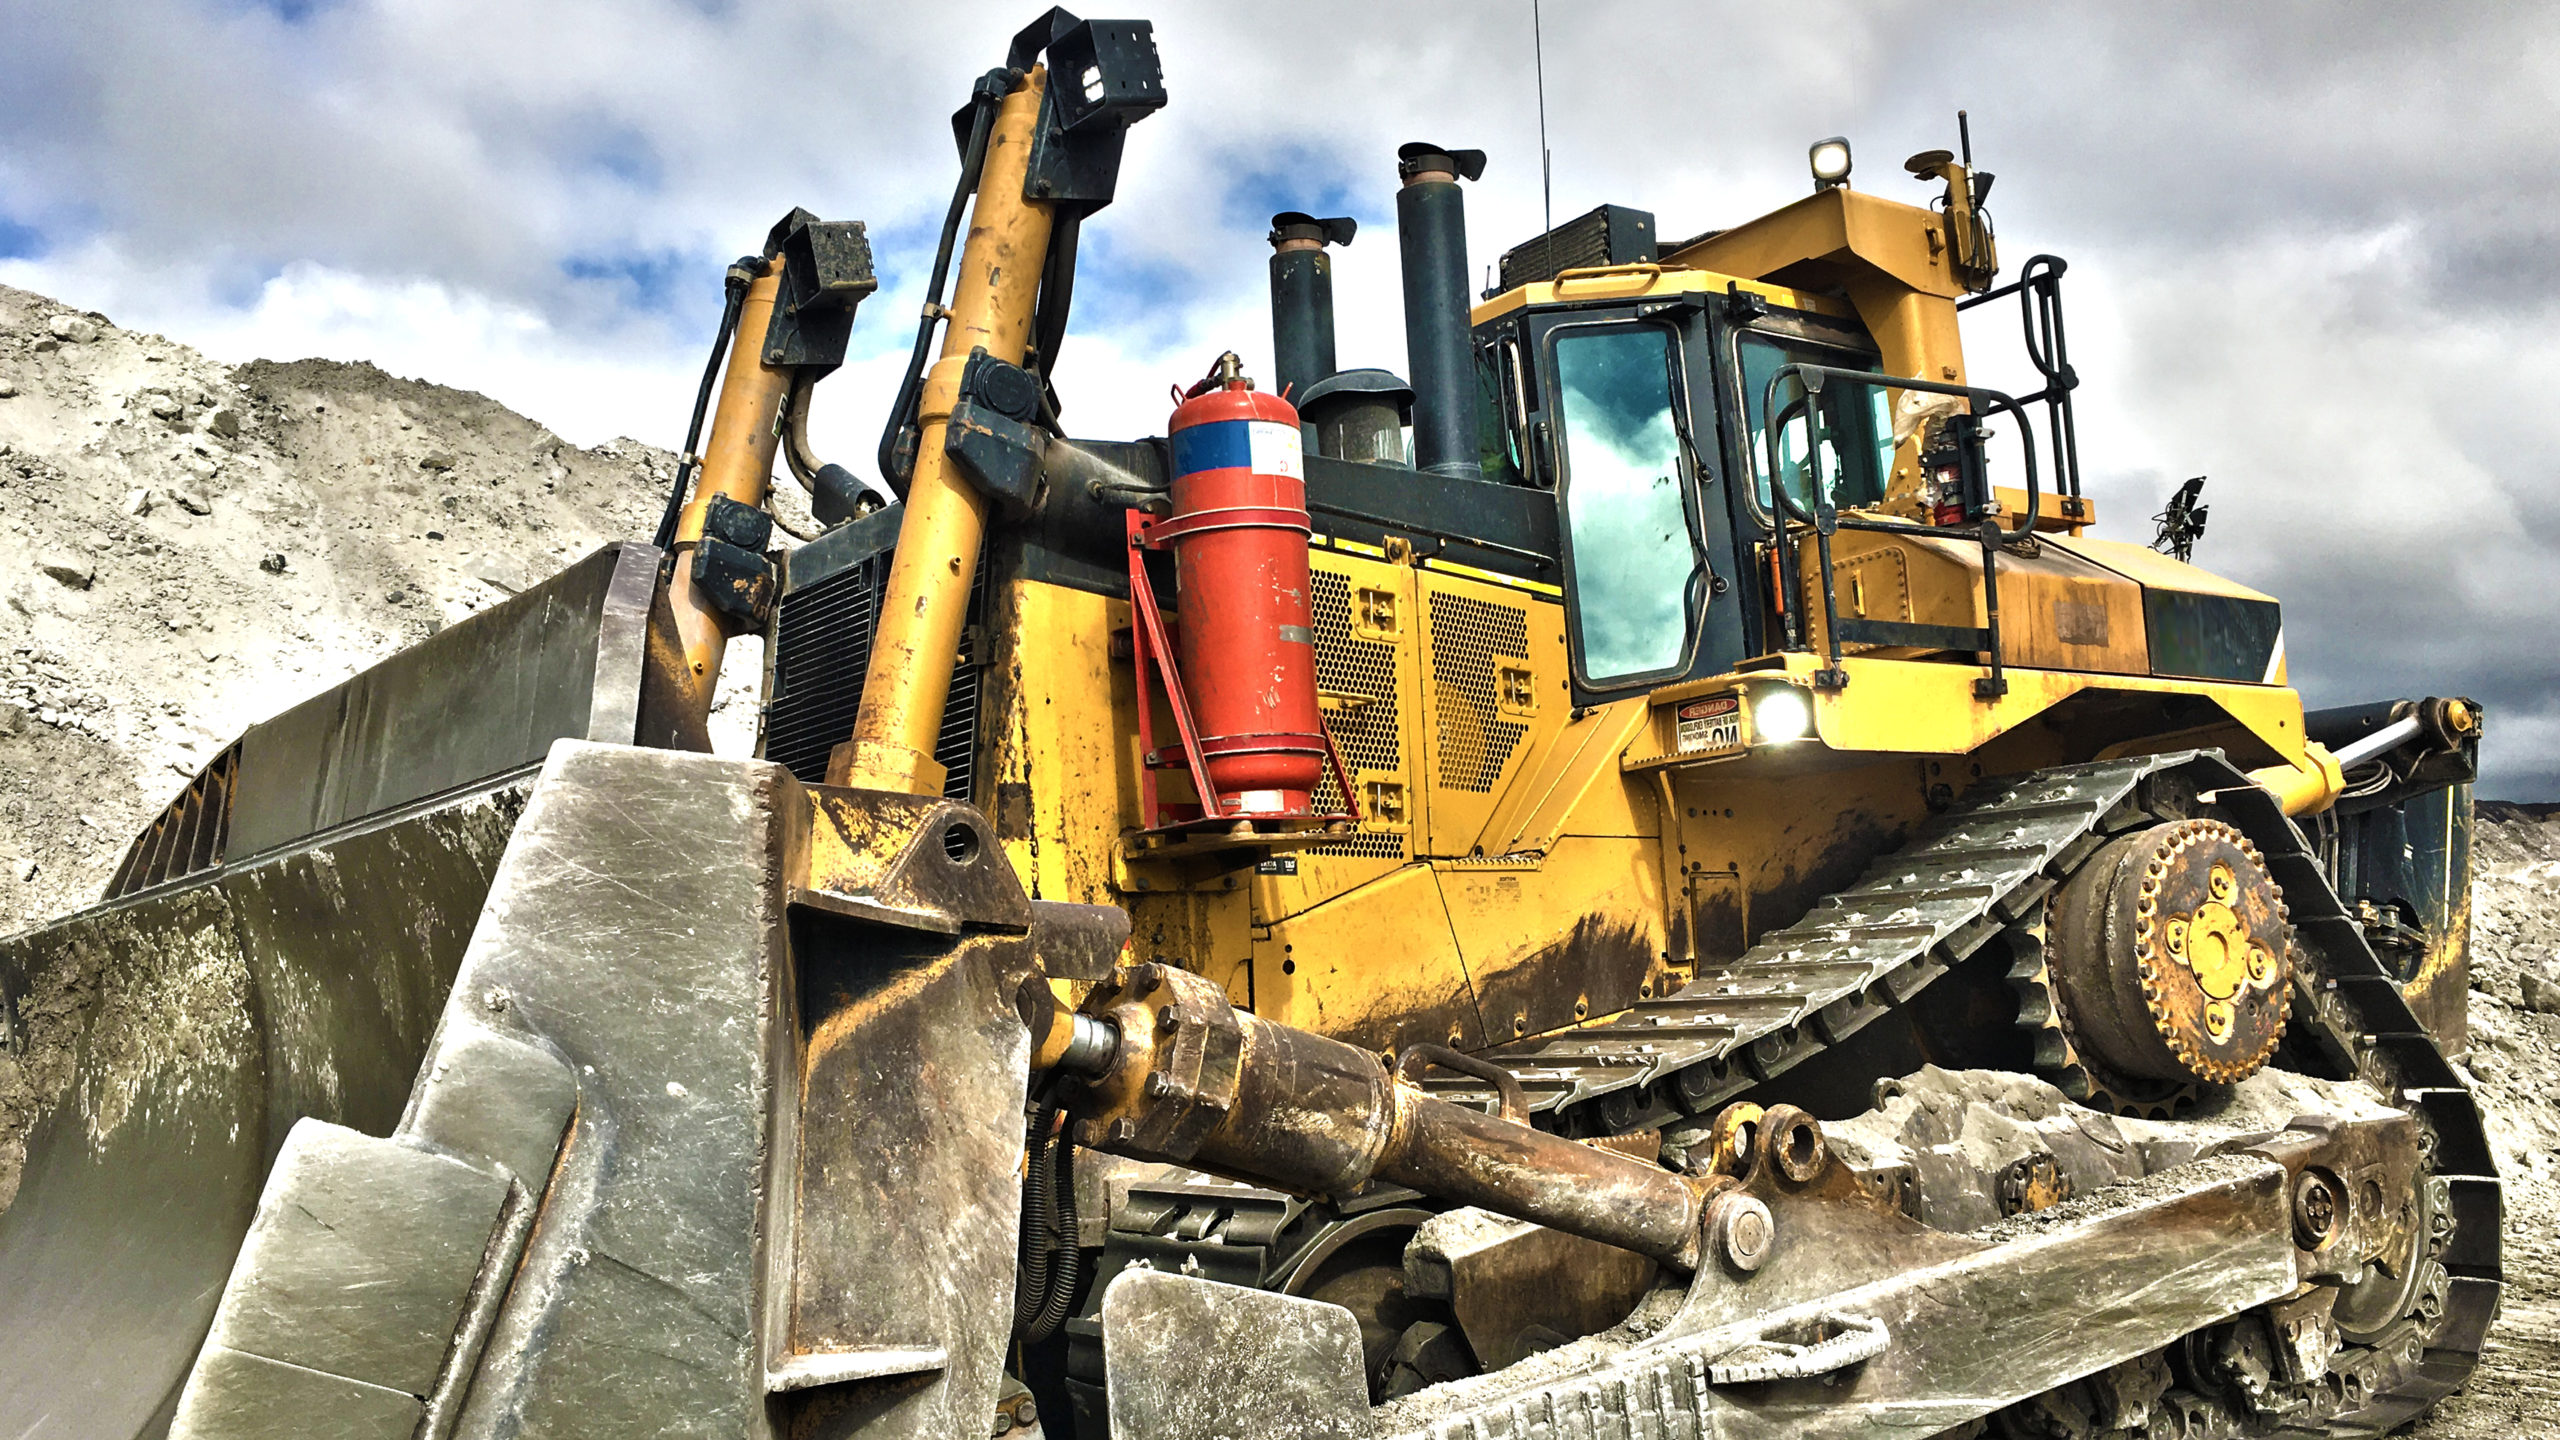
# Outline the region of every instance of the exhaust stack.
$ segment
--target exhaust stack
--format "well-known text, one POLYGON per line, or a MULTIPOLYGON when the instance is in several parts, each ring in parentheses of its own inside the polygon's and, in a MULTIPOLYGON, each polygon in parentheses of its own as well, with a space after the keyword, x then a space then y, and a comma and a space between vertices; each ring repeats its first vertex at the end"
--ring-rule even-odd
POLYGON ((1415 467, 1430 473, 1459 478, 1480 479, 1463 196, 1458 181, 1480 178, 1486 159, 1481 150, 1451 150, 1418 141, 1400 147, 1398 209, 1409 366, 1414 391, 1413 442, 1415 467))
POLYGON ((1302 407, 1310 387, 1336 373, 1335 325, 1328 245, 1349 246, 1357 229, 1352 217, 1319 218, 1300 212, 1283 212, 1272 217, 1270 275, 1276 391, 1302 407))

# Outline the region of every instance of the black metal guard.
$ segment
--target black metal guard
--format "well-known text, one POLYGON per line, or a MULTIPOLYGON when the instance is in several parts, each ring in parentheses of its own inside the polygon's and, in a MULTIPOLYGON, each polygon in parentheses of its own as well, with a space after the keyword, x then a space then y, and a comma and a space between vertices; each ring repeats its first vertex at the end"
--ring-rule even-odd
MULTIPOLYGON (((1868 387, 1950 394, 1966 398, 1976 416, 2007 413, 2019 422, 2028 503, 2020 533, 2032 536, 2041 517, 2041 494, 2033 424, 2024 407, 2041 399, 2051 405, 2056 386, 2022 400, 1999 391, 1922 379, 1800 363, 1779 367, 1764 386, 1765 445, 1774 513, 1772 549, 1784 620, 1781 643, 1790 651, 1806 649, 1797 607, 1783 607, 1784 594, 1801 582, 1801 570, 1786 531, 1790 518, 1813 530, 1821 573, 1826 665, 1814 675, 1817 688, 1843 689, 1848 678, 1841 664, 1842 625, 1837 615, 1830 537, 1838 528, 1949 539, 1950 528, 1890 520, 1840 517, 1822 473, 1822 447, 1827 435, 1816 400, 1833 380, 1868 387), (1801 407, 1808 425, 1805 465, 1811 509, 1799 505, 1784 483, 1777 442, 1786 422, 1801 407), (1779 385, 1792 377, 1801 395, 1782 410, 1776 402, 1779 385)), ((1997 558, 2007 534, 1996 519, 1982 519, 1978 532, 1982 543, 1986 624, 1979 629, 1860 621, 1854 643, 1920 645, 1951 649, 1972 648, 1985 656, 1990 674, 1975 681, 1976 698, 1991 699, 2007 693, 1997 588, 1997 558)), ((2068 385, 2060 391, 2067 416, 2068 385)))
POLYGON ((2038 254, 2023 265, 2018 281, 1957 302, 1959 313, 2015 294, 2020 296, 2022 335, 2027 355, 2045 383, 2043 389, 2019 399, 2019 404, 2046 404, 2052 447, 2056 493, 2077 500, 2082 497, 2072 396, 2079 382, 2068 356, 2059 285, 2068 263, 2050 254, 2038 254))

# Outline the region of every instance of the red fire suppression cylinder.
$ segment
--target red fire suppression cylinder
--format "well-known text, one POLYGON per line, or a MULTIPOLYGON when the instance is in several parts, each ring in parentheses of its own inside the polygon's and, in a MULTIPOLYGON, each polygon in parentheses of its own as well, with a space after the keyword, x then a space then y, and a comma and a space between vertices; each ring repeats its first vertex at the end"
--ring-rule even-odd
POLYGON ((1151 543, 1169 544, 1175 558, 1179 622, 1175 653, 1215 795, 1202 797, 1212 816, 1306 816, 1328 760, 1319 707, 1310 612, 1309 537, 1299 419, 1294 407, 1276 395, 1256 391, 1229 359, 1176 409, 1168 425, 1172 454, 1171 513, 1149 528, 1151 543))

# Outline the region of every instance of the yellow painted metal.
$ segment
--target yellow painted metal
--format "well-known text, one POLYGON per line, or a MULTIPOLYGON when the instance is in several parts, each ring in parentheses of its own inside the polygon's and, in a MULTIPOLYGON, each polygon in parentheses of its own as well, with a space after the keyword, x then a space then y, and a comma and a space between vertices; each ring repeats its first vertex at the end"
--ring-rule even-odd
MULTIPOLYGON (((1671 960, 1662 872, 1651 836, 1560 838, 1544 856, 1513 862, 1434 861, 1434 870, 1483 1023, 1496 1041, 1550 1031, 1623 1009, 1659 987, 1671 960)), ((1397 962, 1380 954, 1368 963, 1383 967, 1397 962)))
POLYGON ((1259 952, 1259 933, 1251 925, 1248 892, 1232 872, 1185 890, 1148 889, 1129 892, 1121 899, 1132 920, 1131 954, 1141 961, 1162 960, 1202 974, 1221 985, 1234 1003, 1259 1012, 1256 960, 1259 952))
POLYGON ((1629 769, 1686 762, 1678 750, 1673 714, 1680 700, 1771 683, 1799 685, 1812 704, 1819 745, 1761 747, 1724 763, 1750 773, 1789 773, 1857 762, 1859 754, 1966 755, 1979 751, 2085 692, 2153 697, 2164 716, 2179 713, 2170 696, 2204 699, 2221 717, 2198 725, 2166 723, 2105 749, 2106 754, 2148 753, 2206 742, 2226 745, 2235 760, 2289 763, 2305 752, 2299 693, 2279 686, 2008 668, 2009 693, 1988 701, 1974 697, 1973 680, 1989 675, 1987 667, 1939 661, 1843 657, 1849 684, 1842 690, 1815 690, 1811 680, 1821 662, 1814 656, 1790 653, 1769 669, 1666 687, 1650 698, 1650 723, 1639 726, 1623 760, 1629 769))
POLYGON ((668 592, 671 611, 699 708, 707 713, 733 623, 705 605, 691 578, 691 557, 702 536, 705 513, 715 496, 759 508, 766 504, 779 435, 778 419, 789 385, 790 371, 766 366, 762 359, 763 341, 777 297, 783 262, 777 258, 748 286, 690 502, 682 510, 675 535, 668 592))
POLYGON ((2274 598, 2230 579, 2169 557, 2143 545, 2084 536, 2044 542, 2073 552, 2143 584, 2175 591, 2269 601, 2274 598))
MULTIPOLYGON (((2151 669, 2141 586, 2060 546, 2040 543, 2036 554, 2004 553, 1998 562, 2004 661, 2017 666, 2140 675, 2151 669)), ((1982 545, 1973 539, 1925 537, 1844 530, 1833 537, 1834 597, 1842 617, 1972 628, 1985 625, 1982 545)), ((1818 558, 1810 540, 1802 547, 1802 603, 1814 649, 1826 650, 1818 558)))
POLYGON ((1572 708, 1561 606, 1518 591, 1424 570, 1415 576, 1419 600, 1423 823, 1416 852, 1437 857, 1487 853, 1487 824, 1502 798, 1566 721, 1572 708))
POLYGON ((1977 777, 1980 767, 1967 763, 1857 757, 1858 763, 1794 774, 1754 774, 1727 764, 1667 771, 1676 806, 1674 843, 1685 885, 1670 907, 1683 940, 1703 968, 1734 959, 1758 936, 1799 916, 1816 898, 1849 884, 1874 856, 1898 843, 1926 814, 1931 785, 1942 784, 1957 791, 1977 777))
POLYGON ((1495 586, 1558 599, 1563 596, 1563 588, 1558 585, 1501 574, 1434 558, 1421 561, 1421 568, 1426 571, 1462 576, 1495 586))
POLYGON ((980 347, 997 359, 1019 364, 1025 355, 1051 231, 1052 209, 1023 195, 1046 71, 1035 67, 1003 102, 995 121, 960 263, 942 354, 925 376, 920 405, 921 434, 854 735, 829 760, 830 782, 922 794, 940 792, 944 773, 933 754, 985 527, 987 502, 953 468, 942 446, 945 428, 970 352, 980 347))
POLYGON ((2286 764, 2250 770, 2250 778, 2276 795, 2288 816, 2326 811, 2346 787, 2342 769, 2328 750, 2314 741, 2306 744, 2302 756, 2286 764))
POLYGON ((1138 745, 1134 720, 1135 691, 1130 665, 1111 656, 1111 635, 1129 626, 1128 602, 1052 584, 1017 579, 998 589, 987 615, 991 652, 1003 658, 989 682, 991 811, 1001 844, 1033 898, 1086 903, 1113 902, 1113 852, 1122 830, 1138 824, 1138 745))
POLYGON ((1830 296, 1771 282, 1737 272, 1725 273, 1703 266, 1651 263, 1573 272, 1560 292, 1556 282, 1537 282, 1506 291, 1471 308, 1471 324, 1481 325, 1529 306, 1576 300, 1658 298, 1690 293, 1726 294, 1731 287, 1766 298, 1774 306, 1843 318, 1856 318, 1851 307, 1830 296))
MULTIPOLYGON (((2085 497, 2056 496, 2050 489, 2040 489, 2035 503, 2037 532, 2078 536, 2097 523, 2096 502, 2085 497)), ((1994 485, 1992 489, 1992 499, 2005 527, 2013 531, 2024 529, 2030 499, 2025 489, 1994 485)))
POLYGON ((1596 707, 1562 727, 1534 764, 1505 794, 1486 824, 1484 848, 1489 855, 1545 851, 1566 833, 1631 835, 1645 832, 1652 818, 1650 803, 1630 788, 1620 775, 1621 757, 1638 734, 1647 728, 1652 715, 1645 700, 1627 699, 1596 707))
POLYGON ((1344 548, 1310 553, 1320 709, 1351 778, 1362 816, 1355 834, 1344 841, 1296 853, 1287 873, 1254 875, 1254 913, 1261 923, 1296 914, 1394 870, 1418 853, 1417 844, 1426 835, 1423 691, 1415 569, 1344 548), (1377 802, 1391 796, 1400 814, 1377 802))
POLYGON ((1412 1043, 1454 1044, 1467 1049, 1483 1043, 1477 1008, 1437 878, 1429 865, 1408 864, 1324 905, 1255 931, 1251 996, 1257 1014, 1383 1051, 1412 1043))

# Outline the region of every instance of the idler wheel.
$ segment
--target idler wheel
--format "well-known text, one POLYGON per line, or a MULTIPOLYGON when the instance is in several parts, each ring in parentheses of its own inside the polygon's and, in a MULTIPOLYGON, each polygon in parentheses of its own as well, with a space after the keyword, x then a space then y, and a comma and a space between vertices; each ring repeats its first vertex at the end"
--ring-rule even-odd
POLYGON ((2258 851, 2237 829, 2216 820, 2190 820, 2158 825, 2106 844, 2061 888, 2050 914, 2049 961, 2064 1024, 2083 1060, 2130 1079, 2233 1084, 2260 1069, 2283 1035, 2293 966, 2287 908, 2258 851))

